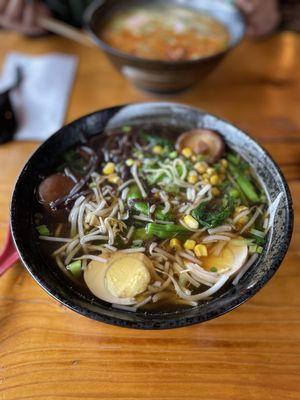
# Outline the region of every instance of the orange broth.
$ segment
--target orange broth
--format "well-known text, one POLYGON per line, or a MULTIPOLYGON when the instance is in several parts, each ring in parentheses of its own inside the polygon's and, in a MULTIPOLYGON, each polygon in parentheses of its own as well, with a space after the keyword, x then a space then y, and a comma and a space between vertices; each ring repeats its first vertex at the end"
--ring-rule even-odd
POLYGON ((99 33, 99 37, 109 45, 114 48, 123 52, 142 58, 169 61, 191 60, 212 55, 223 51, 229 46, 230 36, 227 28, 215 19, 207 15, 195 12, 195 11, 179 7, 173 8, 164 8, 136 8, 115 13, 104 25, 99 33))

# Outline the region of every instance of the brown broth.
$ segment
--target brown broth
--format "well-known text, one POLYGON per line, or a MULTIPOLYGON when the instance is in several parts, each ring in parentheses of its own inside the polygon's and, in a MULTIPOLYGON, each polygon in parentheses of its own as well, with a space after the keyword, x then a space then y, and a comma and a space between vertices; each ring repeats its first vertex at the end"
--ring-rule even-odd
POLYGON ((229 46, 230 36, 226 27, 208 15, 197 13, 191 10, 177 7, 178 8, 138 8, 116 13, 109 19, 99 31, 99 37, 112 47, 126 53, 142 58, 169 61, 191 60, 212 55, 225 50, 229 46))

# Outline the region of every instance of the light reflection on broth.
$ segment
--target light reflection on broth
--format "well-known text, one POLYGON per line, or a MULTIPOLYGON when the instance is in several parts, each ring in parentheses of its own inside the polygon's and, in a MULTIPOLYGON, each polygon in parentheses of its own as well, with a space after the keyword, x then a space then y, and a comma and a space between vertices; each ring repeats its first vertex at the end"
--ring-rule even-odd
POLYGON ((215 54, 225 50, 229 46, 230 36, 226 27, 210 16, 186 9, 177 7, 178 8, 156 8, 136 8, 124 11, 117 12, 111 16, 99 31, 99 37, 112 47, 126 53, 142 58, 169 61, 191 60, 215 54))

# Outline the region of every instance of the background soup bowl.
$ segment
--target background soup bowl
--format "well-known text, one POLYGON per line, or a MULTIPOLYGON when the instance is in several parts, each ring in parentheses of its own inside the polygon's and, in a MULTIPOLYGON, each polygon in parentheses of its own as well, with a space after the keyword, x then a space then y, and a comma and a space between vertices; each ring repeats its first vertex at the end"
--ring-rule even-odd
POLYGON ((85 14, 85 24, 87 29, 95 43, 104 51, 111 61, 121 73, 138 87, 145 90, 160 93, 170 93, 183 90, 191 86, 200 79, 204 79, 219 63, 229 51, 233 49, 243 37, 245 29, 244 19, 238 9, 232 4, 219 0, 151 0, 151 6, 156 5, 160 5, 174 7, 178 6, 207 14, 213 17, 227 27, 230 33, 230 42, 229 46, 226 50, 210 56, 188 61, 163 61, 153 60, 136 57, 118 50, 105 43, 98 35, 99 30, 116 10, 125 9, 132 7, 144 5, 149 5, 149 0, 126 0, 126 2, 121 0, 97 0, 90 5, 85 14))
POLYGON ((11 227, 16 247, 26 268, 39 285, 57 300, 74 311, 93 319, 120 326, 144 329, 161 329, 181 327, 205 321, 219 316, 240 305, 260 290, 276 271, 286 254, 292 233, 293 213, 290 193, 287 184, 278 167, 267 153, 250 137, 229 123, 195 108, 173 103, 141 103, 110 108, 83 117, 62 128, 39 147, 26 164, 17 181, 13 195, 11 207, 11 227), (127 124, 159 124, 164 127, 175 128, 183 131, 198 127, 213 129, 221 133, 229 146, 247 160, 255 171, 270 200, 274 201, 279 192, 283 192, 273 227, 269 234, 268 241, 261 256, 242 278, 236 286, 230 284, 222 294, 194 308, 172 312, 131 312, 115 309, 109 304, 98 299, 85 289, 76 285, 42 253, 39 244, 37 234, 32 222, 35 197, 35 189, 41 180, 41 176, 51 173, 63 155, 70 147, 80 143, 84 139, 88 139, 104 130, 121 126, 127 124))

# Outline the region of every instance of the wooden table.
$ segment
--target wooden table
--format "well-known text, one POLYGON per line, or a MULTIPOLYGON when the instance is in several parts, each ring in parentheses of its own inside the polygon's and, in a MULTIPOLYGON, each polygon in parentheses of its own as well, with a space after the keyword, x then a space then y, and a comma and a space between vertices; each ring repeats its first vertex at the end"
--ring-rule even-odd
MULTIPOLYGON (((224 316, 201 325, 167 331, 135 331, 106 325, 89 320, 66 309, 50 298, 29 276, 21 265, 16 265, 0 279, 0 398, 4 400, 39 399, 138 399, 271 400, 300 399, 300 250, 299 246, 300 234, 300 37, 289 32, 258 43, 246 42, 236 49, 210 77, 191 91, 171 99, 197 106, 228 119, 249 132, 265 146, 279 163, 289 181, 294 198, 296 215, 294 238, 288 254, 280 270, 264 289, 246 304, 224 316)), ((2 32, 0 36, 0 56, 2 61, 10 50, 37 54, 62 51, 78 55, 80 64, 67 116, 67 122, 97 109, 125 102, 156 100, 152 96, 137 91, 114 71, 103 55, 95 49, 85 48, 57 37, 30 40, 2 32)), ((2 245, 7 227, 10 196, 16 177, 25 161, 38 145, 37 143, 10 143, 0 147, 0 240, 2 245)))

